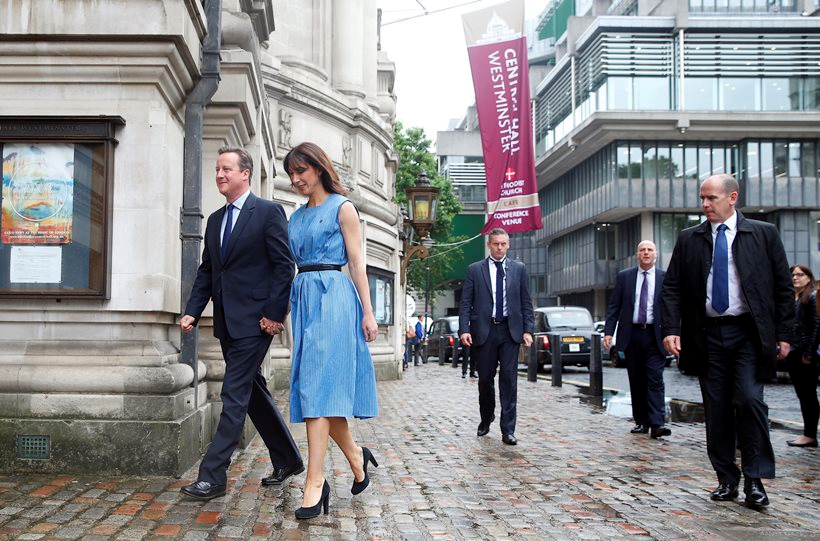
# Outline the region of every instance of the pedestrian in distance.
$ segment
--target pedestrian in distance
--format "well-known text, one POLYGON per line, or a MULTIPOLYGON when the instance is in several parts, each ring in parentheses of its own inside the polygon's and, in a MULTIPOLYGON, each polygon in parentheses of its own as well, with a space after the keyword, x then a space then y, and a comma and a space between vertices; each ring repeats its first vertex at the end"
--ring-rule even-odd
POLYGON ((296 192, 307 197, 307 202, 292 214, 289 226, 290 247, 299 269, 291 290, 292 321, 294 338, 290 394, 290 417, 292 422, 306 422, 308 461, 302 506, 294 512, 297 519, 307 519, 328 513, 330 489, 323 472, 328 439, 332 438, 345 455, 354 476, 351 493, 357 495, 369 486, 368 464, 379 466, 370 450, 357 444, 350 431, 347 417, 364 419, 378 416, 374 368, 367 342, 375 340, 378 330, 372 307, 362 248, 362 233, 357 210, 349 199, 327 154, 315 144, 306 142, 296 146, 285 156, 283 164, 296 192), (347 263, 350 278, 340 271, 347 263))
POLYGON ((476 364, 475 356, 471 354, 471 347, 461 344, 460 352, 462 359, 462 379, 466 379, 469 366, 469 374, 470 378, 477 378, 476 369, 476 364))
POLYGON ((818 374, 820 373, 820 357, 817 352, 818 346, 818 308, 816 300, 815 281, 811 268, 798 264, 791 267, 792 284, 795 291, 795 304, 798 323, 795 332, 795 341, 786 361, 791 380, 800 403, 804 424, 803 435, 786 443, 793 447, 817 447, 817 428, 820 415, 820 404, 817 397, 818 374))
POLYGON ((413 354, 413 347, 416 336, 415 328, 413 324, 408 320, 405 325, 405 349, 403 357, 403 370, 406 370, 411 357, 413 354))
POLYGON ((764 400, 764 382, 776 375, 776 361, 788 355, 795 325, 794 295, 785 252, 777 230, 773 225, 745 218, 736 208, 740 186, 735 178, 724 173, 708 177, 700 186, 700 200, 707 221, 681 231, 675 246, 662 288, 662 329, 664 349, 679 357, 680 370, 698 375, 704 402, 708 456, 718 478, 718 487, 710 493, 713 501, 728 501, 737 498, 741 471, 735 462, 736 444, 740 447, 746 504, 753 508, 770 504, 761 479, 775 477, 775 459, 769 435, 768 408, 764 400))
POLYGON ((469 265, 459 307, 459 336, 464 345, 471 348, 471 355, 475 357, 478 374, 480 421, 476 435, 480 437, 487 434, 495 417, 495 374, 499 373, 499 393, 501 408, 500 428, 503 442, 509 445, 517 445, 515 433, 516 421, 517 377, 518 354, 522 341, 528 349, 532 344, 534 323, 532 302, 530 297, 528 273, 524 264, 508 258, 509 236, 504 229, 496 228, 490 231, 487 242, 490 257, 469 265))
POLYGON ((282 205, 256 197, 250 190, 254 162, 244 149, 225 147, 219 149, 216 167, 216 184, 227 204, 209 216, 206 227, 202 259, 180 326, 183 333, 192 332, 209 300, 213 300, 214 336, 219 339, 225 362, 225 372, 221 391, 222 409, 216 433, 200 465, 197 481, 180 489, 184 495, 206 501, 226 493, 227 471, 232 453, 238 444, 247 413, 267 447, 274 470, 272 475, 261 480, 263 485, 281 484, 289 477, 304 471, 302 458, 285 422, 274 403, 261 370, 273 337, 283 330, 294 266, 287 240, 287 220, 282 205))
POLYGON ((637 251, 638 266, 619 272, 607 312, 603 345, 609 350, 612 346, 613 335, 617 324, 616 348, 624 353, 629 378, 634 426, 630 433, 650 434, 654 438, 671 435, 671 430, 664 425, 665 415, 665 390, 663 376, 666 358, 666 353, 662 343, 660 319, 661 293, 665 272, 655 267, 656 257, 656 246, 651 240, 643 240, 638 244, 637 251))
POLYGON ((427 362, 426 356, 422 356, 421 352, 426 335, 425 320, 425 315, 419 313, 418 320, 415 325, 414 356, 414 366, 419 366, 421 357, 421 363, 426 364, 427 362))

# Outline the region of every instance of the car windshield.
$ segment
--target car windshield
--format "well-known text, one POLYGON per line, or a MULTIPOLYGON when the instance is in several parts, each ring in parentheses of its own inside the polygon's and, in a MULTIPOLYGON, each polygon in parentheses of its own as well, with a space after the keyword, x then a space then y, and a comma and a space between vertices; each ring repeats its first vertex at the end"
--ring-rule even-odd
POLYGON ((562 328, 567 329, 592 328, 592 319, 588 312, 581 310, 563 310, 561 311, 551 312, 546 314, 550 326, 553 330, 562 328))

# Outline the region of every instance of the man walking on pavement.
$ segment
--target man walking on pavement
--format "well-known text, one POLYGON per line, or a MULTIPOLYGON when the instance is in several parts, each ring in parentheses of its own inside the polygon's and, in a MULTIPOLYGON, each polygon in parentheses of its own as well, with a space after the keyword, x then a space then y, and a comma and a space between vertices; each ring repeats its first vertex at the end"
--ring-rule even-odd
POLYGON ((651 240, 643 240, 638 244, 637 251, 638 266, 622 271, 618 274, 607 313, 603 343, 607 350, 611 348, 613 335, 617 324, 617 349, 623 351, 627 366, 631 396, 633 417, 635 424, 632 433, 649 433, 654 438, 671 435, 671 430, 664 426, 665 412, 665 392, 663 374, 666 353, 662 344, 660 324, 660 295, 665 273, 655 267, 656 257, 656 246, 651 240))
POLYGON ((533 340, 533 307, 529 292, 529 278, 524 264, 506 257, 509 246, 509 237, 505 229, 495 228, 489 232, 487 244, 491 256, 469 266, 459 307, 459 334, 463 345, 472 348, 471 353, 475 358, 478 372, 479 402, 481 420, 477 430, 477 436, 483 436, 487 434, 494 419, 495 401, 495 374, 498 369, 501 410, 500 427, 504 444, 516 445, 515 428, 516 420, 517 378, 518 355, 521 342, 529 349, 533 340))
POLYGON ((746 504, 753 508, 770 504, 761 479, 775 477, 775 460, 768 427, 768 408, 763 398, 764 382, 775 375, 776 360, 787 357, 796 321, 792 286, 787 258, 777 230, 772 224, 748 219, 735 209, 740 186, 733 176, 720 174, 707 178, 701 185, 700 198, 707 222, 681 231, 674 249, 662 290, 662 333, 666 350, 679 357, 679 367, 688 373, 698 373, 704 402, 708 456, 720 483, 711 494, 712 501, 730 501, 737 497, 741 471, 735 463, 736 445, 740 447, 746 504))
POLYGON ((460 353, 462 358, 462 379, 466 379, 467 374, 469 365, 469 372, 470 378, 477 378, 475 361, 475 357, 471 353, 471 348, 461 343, 460 353))
POLYGON ((228 204, 210 215, 207 222, 202 259, 180 326, 183 332, 190 332, 198 321, 209 300, 213 299, 214 336, 220 340, 225 364, 225 371, 221 393, 222 410, 216 433, 201 463, 197 482, 181 488, 182 493, 193 498, 207 500, 225 495, 230 458, 239 441, 247 413, 268 448, 275 472, 262 480, 262 485, 279 484, 304 470, 302 458, 288 428, 274 403, 261 370, 273 337, 284 329, 283 322, 287 314, 290 287, 294 274, 294 263, 288 246, 287 221, 282 205, 256 197, 249 189, 254 164, 249 154, 241 148, 222 147, 219 152, 216 168, 216 185, 228 204))
MULTIPOLYGON (((414 366, 419 366, 419 360, 421 356, 421 351, 426 333, 425 324, 425 315, 422 314, 418 315, 418 320, 415 326, 414 356, 414 366)), ((422 357, 422 361, 424 364, 428 363, 426 357, 422 357)))

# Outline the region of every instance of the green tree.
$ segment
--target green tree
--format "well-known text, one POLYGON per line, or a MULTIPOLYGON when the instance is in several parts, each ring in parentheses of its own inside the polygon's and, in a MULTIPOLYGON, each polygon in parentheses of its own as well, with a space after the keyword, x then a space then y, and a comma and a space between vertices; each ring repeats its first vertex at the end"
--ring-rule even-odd
MULTIPOLYGON (((421 168, 425 171, 432 185, 439 188, 438 202, 436 219, 431 231, 431 236, 437 244, 446 244, 461 240, 454 238, 452 220, 463 208, 455 194, 451 182, 439 174, 435 155, 430 152, 431 140, 427 139, 422 128, 405 128, 398 120, 394 126, 394 146, 399 155, 399 165, 396 176, 396 202, 407 207, 406 189, 415 185, 417 175, 421 168)), ((429 264, 430 298, 434 297, 436 293, 447 289, 446 275, 452 269, 451 258, 447 257, 446 251, 453 247, 444 246, 440 248, 430 248, 430 257, 424 260, 414 257, 408 266, 407 277, 408 286, 418 291, 424 291, 427 286, 427 268, 429 264)))

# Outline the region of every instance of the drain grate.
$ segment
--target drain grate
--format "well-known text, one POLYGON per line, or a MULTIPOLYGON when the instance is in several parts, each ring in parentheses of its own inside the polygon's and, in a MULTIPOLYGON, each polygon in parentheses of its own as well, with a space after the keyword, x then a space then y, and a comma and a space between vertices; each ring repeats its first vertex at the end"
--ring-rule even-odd
POLYGON ((44 435, 17 435, 16 439, 17 443, 17 458, 26 459, 50 459, 50 436, 44 435))

